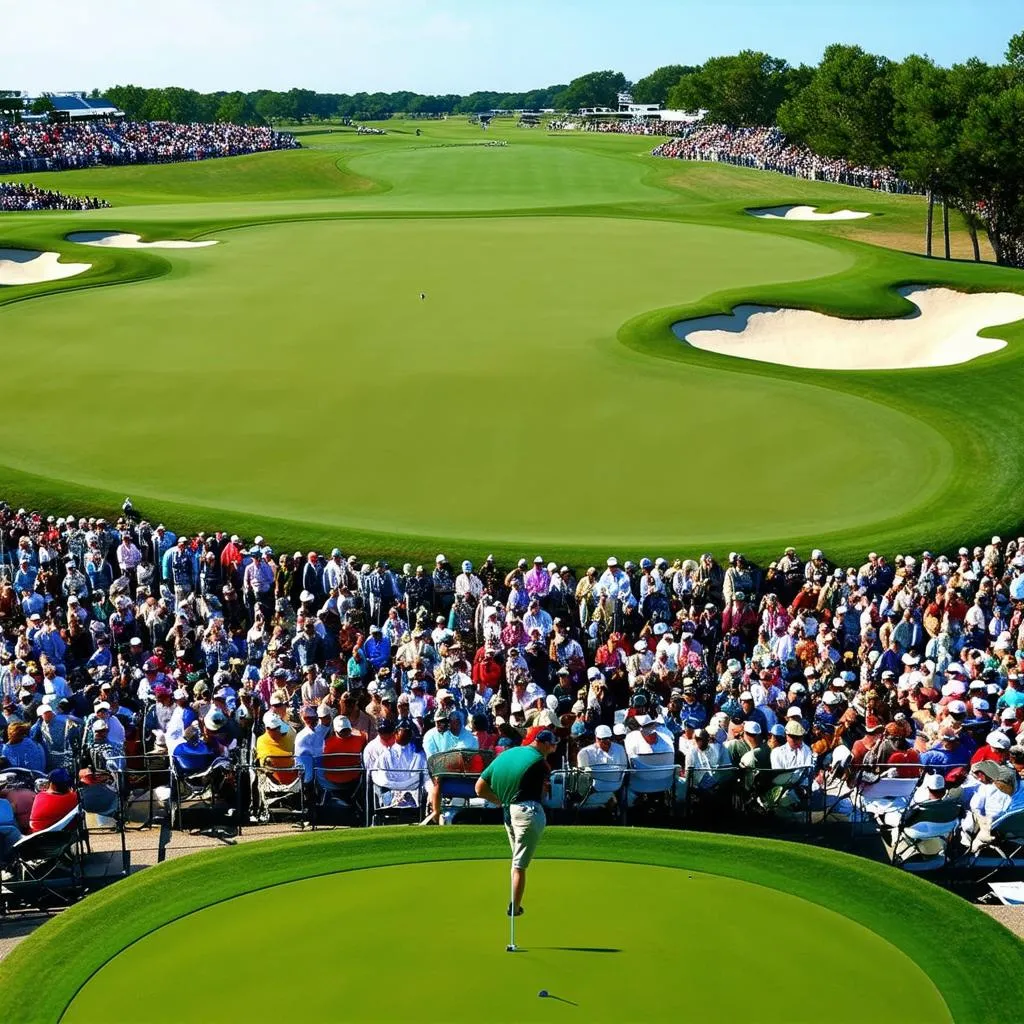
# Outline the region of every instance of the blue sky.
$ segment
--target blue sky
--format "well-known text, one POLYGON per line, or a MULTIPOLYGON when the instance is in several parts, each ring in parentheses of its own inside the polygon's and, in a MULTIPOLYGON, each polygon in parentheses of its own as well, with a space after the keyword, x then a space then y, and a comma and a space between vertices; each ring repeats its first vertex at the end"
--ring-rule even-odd
POLYGON ((6 4, 0 20, 6 51, 0 67, 0 87, 55 91, 117 84, 180 85, 203 90, 305 87, 336 92, 411 90, 432 93, 463 93, 481 89, 517 91, 568 80, 591 69, 618 69, 634 80, 665 63, 699 63, 710 56, 754 47, 795 62, 815 62, 829 41, 855 43, 897 59, 911 52, 926 53, 944 65, 975 56, 992 62, 1001 59, 1008 37, 1024 28, 1024 5, 1018 0, 859 0, 789 0, 773 3, 750 0, 635 0, 617 3, 600 0, 526 0, 498 3, 487 0, 174 0, 166 5, 124 0, 35 0, 6 4))

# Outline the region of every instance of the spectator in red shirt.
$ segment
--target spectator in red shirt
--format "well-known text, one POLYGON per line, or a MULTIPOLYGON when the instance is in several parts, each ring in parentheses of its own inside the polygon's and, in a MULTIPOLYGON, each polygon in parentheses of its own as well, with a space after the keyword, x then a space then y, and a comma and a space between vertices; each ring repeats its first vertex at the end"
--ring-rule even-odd
POLYGON ((873 715, 868 715, 865 722, 866 735, 855 742, 852 749, 853 763, 858 766, 862 765, 866 759, 868 763, 875 763, 877 759, 877 748, 883 737, 883 723, 873 715))
POLYGON ((987 735, 985 743, 977 749, 971 759, 971 764, 973 765, 985 760, 990 760, 1000 764, 1006 763, 1011 745, 1009 737, 1001 731, 993 731, 987 735))
POLYGON ((918 776, 919 753, 910 743, 909 736, 910 731, 905 721, 895 721, 885 726, 884 737, 879 745, 877 763, 886 764, 907 765, 896 769, 896 776, 902 778, 914 778, 918 776))
POLYGON ((29 824, 31 832, 38 832, 50 827, 62 819, 78 805, 78 796, 71 788, 71 777, 65 769, 59 768, 49 773, 47 786, 36 795, 32 805, 29 824))

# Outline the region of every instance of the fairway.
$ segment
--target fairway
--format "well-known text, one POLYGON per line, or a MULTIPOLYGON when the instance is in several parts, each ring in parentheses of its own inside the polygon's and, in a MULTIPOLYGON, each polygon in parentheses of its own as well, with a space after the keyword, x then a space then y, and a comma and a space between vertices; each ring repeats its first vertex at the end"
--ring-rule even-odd
MULTIPOLYGON (((949 1011, 931 980, 909 957, 861 925, 830 910, 759 885, 666 867, 567 860, 544 862, 531 873, 526 914, 517 921, 517 954, 507 954, 508 926, 502 899, 507 883, 507 862, 483 860, 373 868, 283 884, 219 903, 161 927, 117 955, 88 980, 62 1017, 63 1024, 98 1024, 109 1019, 109 993, 128 990, 139 979, 158 975, 169 951, 186 949, 199 964, 217 962, 230 971, 233 984, 232 1013, 237 1020, 261 1016, 267 996, 263 982, 273 948, 287 948, 290 963, 337 962, 337 984, 313 984, 303 989, 302 1013, 320 1020, 449 1021, 467 1016, 467 997, 491 1021, 668 1020, 719 1013, 740 953, 749 947, 751 919, 769 922, 774 948, 798 951, 824 941, 850 963, 871 964, 872 983, 883 986, 888 998, 871 1013, 878 1022, 950 1021, 949 1011), (457 973, 481 983, 481 992, 471 997, 465 984, 435 986, 419 974, 439 957, 457 973), (684 959, 696 957, 704 948, 700 981, 673 984, 684 959), (425 894, 430 906, 413 927, 403 918, 418 894, 425 894), (393 984, 346 984, 344 979, 371 979, 385 962, 393 984), (262 954, 224 956, 250 936, 262 954), (641 979, 660 980, 646 996, 641 979), (429 949, 429 963, 419 962, 418 949, 429 949)), ((760 1020, 786 1023, 820 1020, 820 1007, 794 990, 792 974, 754 956, 741 968, 746 983, 756 986, 760 1020)), ((172 998, 142 1000, 131 1012, 133 1024, 177 1024, 182 1006, 172 998)), ((225 1021, 222 1003, 200 999, 189 1005, 189 1020, 201 1024, 225 1021)), ((829 1015, 836 1024, 860 1020, 860 1008, 852 1001, 829 1015)))
POLYGON ((551 136, 500 124, 485 137, 464 122, 395 123, 381 136, 305 132, 301 150, 157 167, 113 167, 53 174, 53 188, 101 193, 116 205, 100 212, 5 215, 0 245, 58 252, 64 262, 90 261, 92 269, 66 282, 0 288, 0 333, 43 355, 44 362, 8 360, 7 409, 0 429, 6 490, 19 503, 119 504, 128 492, 150 520, 273 535, 280 547, 341 546, 362 555, 427 562, 448 546, 474 558, 492 551, 505 558, 542 547, 546 555, 585 564, 608 554, 741 549, 753 557, 772 556, 784 543, 822 544, 851 561, 868 549, 964 542, 1003 518, 1017 490, 1010 451, 1024 450, 1024 427, 980 403, 960 403, 953 421, 943 411, 948 395, 965 386, 982 395, 1019 371, 1021 326, 996 327, 1006 346, 961 368, 851 373, 777 366, 698 351, 673 336, 672 323, 749 304, 795 306, 846 317, 898 316, 914 310, 895 289, 908 282, 964 289, 1021 290, 1020 273, 988 266, 929 261, 852 240, 908 238, 922 201, 728 167, 650 158, 650 140, 625 136, 551 136), (86 247, 67 240, 75 231, 107 231, 221 243, 194 251, 86 247), (870 212, 864 221, 814 223, 758 220, 745 211, 788 204, 870 212))
POLYGON ((683 224, 584 218, 516 218, 479 220, 353 221, 280 225, 225 232, 217 249, 171 255, 172 275, 125 289, 106 288, 5 310, 8 328, 49 350, 65 372, 40 382, 32 364, 12 367, 11 413, 0 428, 4 451, 21 452, 40 431, 30 412, 42 396, 73 421, 91 420, 93 444, 86 456, 57 443, 63 427, 22 468, 43 465, 54 476, 243 510, 259 506, 276 516, 390 531, 557 543, 572 535, 583 543, 671 543, 684 500, 688 528, 724 544, 735 534, 769 538, 786 529, 842 528, 873 518, 871 484, 901 487, 908 500, 920 500, 942 482, 931 471, 945 456, 945 440, 906 416, 855 398, 782 380, 762 381, 709 369, 666 375, 657 361, 622 352, 610 327, 651 308, 694 299, 741 279, 752 285, 842 270, 849 258, 807 242, 683 224), (865 420, 866 427, 851 445, 824 433, 808 439, 805 452, 812 459, 841 454, 848 471, 828 496, 783 495, 751 524, 748 510, 719 488, 693 490, 690 476, 714 473, 722 444, 694 444, 687 473, 667 472, 664 448, 635 443, 648 431, 701 437, 723 406, 736 412, 722 428, 749 452, 751 487, 773 489, 775 438, 750 428, 755 421, 782 422, 798 405, 806 418, 865 420), (508 501, 510 487, 527 486, 556 465, 584 490, 598 488, 610 465, 659 482, 659 502, 580 504, 577 487, 549 488, 542 503, 508 501), (109 417, 97 416, 91 378, 97 345, 133 354, 102 369, 115 394, 128 396, 139 374, 151 370, 151 405, 138 410, 131 433, 123 435, 116 402, 109 417), (197 449, 190 460, 157 457, 167 436, 186 435, 197 407, 216 411, 229 387, 243 398, 238 416, 222 420, 219 445, 197 449), (266 479, 311 479, 332 468, 310 489, 266 488, 266 479), (881 474, 870 453, 885 446, 891 456, 881 474), (225 451, 259 459, 263 472, 254 475, 248 457, 224 459, 225 451), (621 277, 621 288, 594 287, 608 277, 621 277), (366 454, 353 457, 355 436, 368 443, 366 454), (399 500, 390 479, 401 471, 399 500), (187 375, 189 402, 178 401, 187 375))

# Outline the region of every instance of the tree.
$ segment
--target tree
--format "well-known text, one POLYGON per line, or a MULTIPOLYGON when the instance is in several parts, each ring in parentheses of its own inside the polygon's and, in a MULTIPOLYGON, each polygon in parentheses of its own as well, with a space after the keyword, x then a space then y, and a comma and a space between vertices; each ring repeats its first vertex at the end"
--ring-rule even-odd
POLYGON ((835 44, 828 47, 810 82, 794 96, 782 104, 778 111, 778 124, 791 138, 803 142, 821 155, 843 157, 858 165, 879 166, 885 165, 892 151, 892 123, 893 105, 892 84, 893 64, 886 58, 867 53, 861 47, 835 44))
POLYGON ((694 72, 683 76, 669 92, 667 103, 670 108, 688 110, 706 109, 708 120, 734 125, 773 125, 780 104, 786 99, 790 69, 786 61, 761 52, 745 50, 736 55, 712 58, 694 72))
POLYGON ((971 102, 962 123, 958 153, 963 196, 984 226, 998 262, 1003 265, 1024 268, 1024 148, 1019 144, 1024 135, 1024 82, 1019 81, 1013 67, 1009 65, 991 76, 989 87, 971 102))
POLYGON ((35 115, 51 115, 57 110, 49 95, 45 93, 34 100, 31 105, 30 112, 35 115))
POLYGON ((633 100, 638 103, 657 103, 665 106, 671 89, 685 76, 695 73, 699 69, 693 66, 673 65, 667 65, 657 69, 650 74, 634 83, 632 90, 633 100))
POLYGON ((597 107, 601 106, 617 108, 617 95, 628 88, 629 84, 623 73, 612 71, 595 71, 572 80, 567 88, 557 97, 554 105, 564 110, 576 110, 586 107, 597 107))
POLYGON ((245 93, 237 92, 228 93, 221 97, 216 109, 215 120, 222 123, 243 124, 259 123, 262 119, 245 93))
POLYGON ((122 86, 116 85, 106 90, 104 94, 114 105, 124 112, 128 120, 136 120, 141 117, 148 98, 149 90, 133 85, 122 86))

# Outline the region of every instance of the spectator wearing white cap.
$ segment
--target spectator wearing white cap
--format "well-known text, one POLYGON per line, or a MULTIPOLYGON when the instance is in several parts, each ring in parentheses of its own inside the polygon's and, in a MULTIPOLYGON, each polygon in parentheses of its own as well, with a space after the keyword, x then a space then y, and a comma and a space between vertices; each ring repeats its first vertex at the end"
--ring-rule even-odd
POLYGON ((774 748, 771 752, 771 767, 775 770, 804 768, 813 765, 813 754, 809 746, 804 742, 806 731, 802 723, 798 719, 792 718, 785 724, 785 743, 774 748))
POLYGON ((630 579, 626 572, 620 567, 616 557, 612 556, 607 559, 607 566, 597 582, 598 589, 603 588, 609 599, 614 603, 625 602, 631 605, 634 601, 632 593, 630 579))
POLYGON ((974 765, 971 773, 978 780, 962 822, 963 832, 975 836, 974 844, 980 844, 990 840, 992 823, 1004 814, 1024 808, 1024 789, 1020 785, 1016 772, 1011 766, 987 759, 974 765))
POLYGON ((628 764, 626 752, 622 746, 613 742, 613 730, 607 725, 598 725, 595 730, 593 743, 580 749, 577 755, 577 768, 590 774, 592 788, 583 805, 605 805, 610 803, 615 793, 621 789, 628 764))
POLYGON ((996 730, 987 734, 985 741, 974 753, 971 758, 971 765, 984 761, 993 761, 1000 764, 1006 762, 1011 745, 1011 739, 1002 730, 996 730))
POLYGON ((273 764, 280 760, 290 760, 294 754, 295 734, 282 717, 272 710, 265 713, 262 720, 265 731, 258 737, 255 747, 255 759, 257 764, 262 765, 273 764))
POLYGON ((455 592, 457 596, 464 597, 468 596, 475 602, 479 601, 483 594, 483 584, 480 578, 474 573, 472 561, 464 560, 461 565, 461 571, 455 580, 455 592))
POLYGON ((381 806, 418 806, 426 781, 427 759, 413 741, 415 729, 409 719, 400 719, 395 724, 395 742, 385 749, 376 763, 372 776, 381 806))
POLYGON ((707 729, 699 728, 694 731, 694 744, 686 751, 685 763, 690 784, 694 789, 707 791, 714 789, 732 775, 732 761, 723 744, 707 729))
POLYGON ((304 704, 300 710, 300 718, 303 724, 302 728, 296 733, 294 741, 294 755, 297 762, 302 765, 304 782, 312 783, 315 763, 323 755, 324 734, 320 727, 320 722, 316 705, 304 704))
POLYGON ((627 734, 625 741, 625 751, 631 768, 655 767, 673 763, 674 757, 672 747, 660 730, 657 720, 646 714, 636 715, 634 720, 638 727, 627 734))

